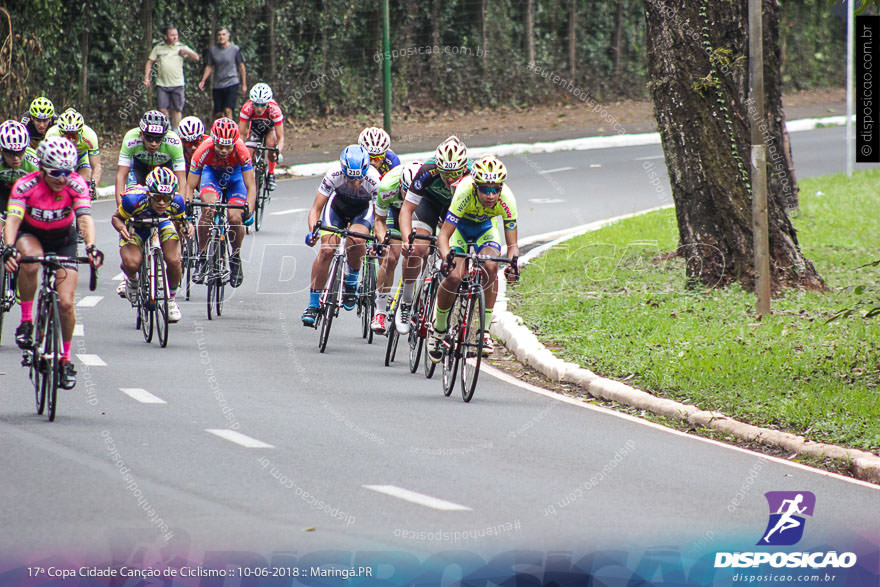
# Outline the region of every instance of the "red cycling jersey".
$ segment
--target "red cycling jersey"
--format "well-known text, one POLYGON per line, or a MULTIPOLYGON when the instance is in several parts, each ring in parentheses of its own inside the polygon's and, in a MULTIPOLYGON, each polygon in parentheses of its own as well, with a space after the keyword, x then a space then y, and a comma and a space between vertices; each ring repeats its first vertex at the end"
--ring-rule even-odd
POLYGON ((233 170, 238 167, 240 171, 245 171, 253 169, 252 161, 249 150, 245 145, 244 141, 240 138, 235 142, 234 147, 230 154, 224 158, 218 157, 214 148, 214 141, 213 137, 209 137, 196 149, 192 157, 190 168, 190 173, 197 175, 201 175, 201 170, 205 167, 211 167, 217 169, 228 169, 233 170))
POLYGON ((242 106, 240 113, 240 121, 244 122, 260 120, 269 120, 276 126, 282 125, 283 119, 283 113, 278 103, 274 100, 270 100, 266 109, 262 114, 257 115, 254 111, 253 101, 249 100, 242 106))
POLYGON ((38 170, 22 177, 13 184, 8 203, 7 214, 21 218, 23 226, 52 238, 66 234, 76 217, 91 213, 91 198, 86 182, 75 172, 70 174, 67 184, 60 192, 53 192, 41 178, 38 170))

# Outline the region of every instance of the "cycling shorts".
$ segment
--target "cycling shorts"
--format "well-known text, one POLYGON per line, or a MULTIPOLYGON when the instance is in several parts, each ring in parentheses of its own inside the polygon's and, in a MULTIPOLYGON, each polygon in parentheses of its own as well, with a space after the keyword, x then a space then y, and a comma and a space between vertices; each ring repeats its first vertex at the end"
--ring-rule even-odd
MULTIPOLYGON (((146 176, 156 167, 150 167, 136 159, 133 159, 126 181, 125 189, 127 189, 135 185, 146 185, 146 176)), ((161 166, 173 171, 170 160, 167 165, 161 165, 161 166)))
POLYGON ((373 207, 371 201, 366 201, 362 207, 344 206, 340 206, 334 205, 335 196, 330 198, 322 213, 321 222, 323 225, 327 225, 342 229, 347 227, 351 224, 357 224, 365 226, 368 230, 372 230, 374 219, 373 207))
POLYGON ((225 169, 221 171, 209 166, 204 166, 201 171, 200 195, 207 192, 215 194, 218 199, 232 205, 243 205, 247 204, 247 189, 244 182, 242 172, 240 167, 236 167, 230 175, 225 169))
MULTIPOLYGON (((120 234, 119 243, 120 247, 127 245, 134 245, 143 250, 144 244, 149 237, 151 230, 149 227, 134 227, 130 225, 129 228, 130 238, 126 240, 120 234)), ((170 240, 179 240, 178 232, 174 223, 170 218, 166 218, 159 224, 159 237, 162 244, 170 240)))
POLYGON ((412 229, 420 228, 427 231, 430 235, 435 233, 439 220, 445 217, 448 206, 438 203, 430 198, 426 197, 422 197, 419 203, 413 211, 412 216, 412 229))
MULTIPOLYGON (((77 255, 77 234, 75 224, 71 224, 70 228, 60 233, 52 233, 36 230, 28 226, 22 225, 17 236, 17 240, 27 236, 31 236, 37 239, 40 243, 44 253, 53 253, 60 256, 68 256, 73 257, 77 255)), ((78 271, 78 263, 62 263, 63 268, 73 271, 78 271)))
POLYGON ((261 119, 251 119, 249 134, 247 142, 261 142, 266 135, 275 128, 275 124, 271 120, 259 118, 261 119))
POLYGON ((462 253, 467 252, 467 242, 473 242, 477 253, 481 252, 483 248, 492 247, 496 249, 500 252, 501 248, 500 243, 500 237, 497 228, 491 219, 478 223, 461 220, 450 238, 449 245, 451 249, 462 253))

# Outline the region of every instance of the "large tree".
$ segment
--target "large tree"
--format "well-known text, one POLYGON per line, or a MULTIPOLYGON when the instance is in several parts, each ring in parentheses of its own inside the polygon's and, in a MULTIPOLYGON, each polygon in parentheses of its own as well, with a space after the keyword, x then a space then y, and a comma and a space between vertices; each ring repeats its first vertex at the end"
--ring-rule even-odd
MULTIPOLYGON (((680 254, 685 258, 688 281, 711 286, 723 286, 738 281, 751 290, 755 285, 750 174, 750 120, 757 117, 748 96, 748 0, 645 0, 651 91, 671 184, 679 230, 680 254)), ((774 292, 785 286, 822 289, 826 286, 810 261, 804 257, 785 209, 797 207, 797 191, 781 99, 779 35, 779 5, 777 0, 763 0, 764 62, 766 118, 761 122, 767 148, 768 201, 772 285, 774 292)))

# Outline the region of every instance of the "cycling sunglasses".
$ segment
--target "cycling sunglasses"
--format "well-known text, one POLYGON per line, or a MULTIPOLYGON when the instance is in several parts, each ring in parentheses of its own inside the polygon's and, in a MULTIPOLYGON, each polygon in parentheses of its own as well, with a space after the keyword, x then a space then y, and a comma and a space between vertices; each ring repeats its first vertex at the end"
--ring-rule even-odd
POLYGON ((254 102, 252 103, 254 108, 264 108, 268 107, 268 103, 258 103, 254 102))
POLYGON ((71 170, 63 169, 47 169, 46 172, 49 176, 56 179, 65 178, 69 177, 72 172, 71 170))
POLYGON ((152 134, 148 133, 143 133, 143 140, 151 142, 160 142, 164 139, 163 135, 152 134))
POLYGON ((369 155, 370 160, 373 161, 381 161, 385 159, 385 154, 381 154, 379 155, 369 155))
POLYGON ((441 176, 447 179, 454 180, 462 177, 466 173, 466 168, 462 168, 457 170, 441 170, 440 172, 441 176))
POLYGON ((17 150, 13 150, 3 149, 3 154, 15 157, 24 155, 26 151, 26 149, 17 150))
POLYGON ((174 199, 174 194, 165 194, 153 192, 150 192, 150 198, 158 201, 164 203, 169 203, 174 199))
POLYGON ((497 194, 502 190, 501 186, 491 185, 485 185, 481 186, 478 186, 478 189, 481 193, 489 195, 493 195, 497 194))

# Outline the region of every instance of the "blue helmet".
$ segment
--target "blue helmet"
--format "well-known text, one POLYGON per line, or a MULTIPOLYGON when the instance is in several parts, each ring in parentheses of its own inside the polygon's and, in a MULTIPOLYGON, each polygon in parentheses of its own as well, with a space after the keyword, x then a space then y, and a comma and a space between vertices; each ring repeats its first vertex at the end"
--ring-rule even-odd
POLYGON ((366 150, 358 144, 348 145, 341 153, 340 160, 343 170, 349 179, 364 179, 370 166, 369 156, 366 150))

